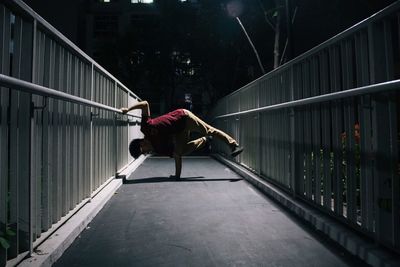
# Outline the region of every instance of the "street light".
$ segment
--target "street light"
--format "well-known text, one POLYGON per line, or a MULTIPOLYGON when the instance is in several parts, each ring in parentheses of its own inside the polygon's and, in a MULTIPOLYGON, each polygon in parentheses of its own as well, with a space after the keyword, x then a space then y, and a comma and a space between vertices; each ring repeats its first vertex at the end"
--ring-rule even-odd
POLYGON ((242 2, 238 0, 234 0, 227 3, 226 6, 227 11, 230 16, 235 18, 241 27, 249 42, 255 54, 260 67, 262 72, 262 74, 266 74, 257 51, 246 30, 239 17, 243 10, 242 2))

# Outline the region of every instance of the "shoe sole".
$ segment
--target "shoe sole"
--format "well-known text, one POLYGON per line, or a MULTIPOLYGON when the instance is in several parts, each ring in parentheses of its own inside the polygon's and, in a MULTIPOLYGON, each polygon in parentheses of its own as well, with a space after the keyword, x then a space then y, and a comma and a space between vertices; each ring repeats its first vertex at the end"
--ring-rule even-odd
POLYGON ((232 157, 236 157, 237 156, 241 153, 243 152, 244 148, 243 147, 239 147, 235 149, 236 150, 232 152, 231 155, 232 157))

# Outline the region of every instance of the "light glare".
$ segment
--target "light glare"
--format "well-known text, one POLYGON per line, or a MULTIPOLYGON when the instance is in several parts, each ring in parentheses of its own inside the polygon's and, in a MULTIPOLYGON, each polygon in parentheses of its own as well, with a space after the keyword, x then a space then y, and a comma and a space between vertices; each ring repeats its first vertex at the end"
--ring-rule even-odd
POLYGON ((226 4, 226 8, 229 16, 235 17, 239 17, 241 14, 243 10, 243 5, 241 1, 239 0, 232 0, 226 4))

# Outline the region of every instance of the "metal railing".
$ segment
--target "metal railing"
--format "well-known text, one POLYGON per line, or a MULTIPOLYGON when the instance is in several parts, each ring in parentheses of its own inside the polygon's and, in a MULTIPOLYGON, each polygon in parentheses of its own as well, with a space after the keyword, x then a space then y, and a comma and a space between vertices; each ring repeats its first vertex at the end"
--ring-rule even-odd
POLYGON ((114 77, 95 62, 33 11, 20 0, 5 0, 0 3, 0 266, 15 264, 34 249, 37 245, 91 198, 108 181, 116 177, 117 173, 130 163, 128 148, 128 140, 141 135, 138 124, 139 112, 128 115, 120 114, 117 108, 133 104, 138 98, 114 77))
MULTIPOLYGON (((399 138, 400 74, 399 29, 398 17, 400 9, 400 1, 390 6, 340 34, 220 100, 211 113, 213 124, 238 138, 246 150, 235 160, 244 166, 293 195, 307 202, 395 251, 400 252, 400 229, 399 138)), ((230 154, 221 143, 214 147, 216 152, 230 154)))

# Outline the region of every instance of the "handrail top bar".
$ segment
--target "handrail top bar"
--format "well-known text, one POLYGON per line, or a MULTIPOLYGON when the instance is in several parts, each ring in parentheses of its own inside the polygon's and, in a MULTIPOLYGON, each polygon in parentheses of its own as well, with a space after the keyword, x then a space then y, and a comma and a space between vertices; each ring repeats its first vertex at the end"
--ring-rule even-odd
MULTIPOLYGON (((2 74, 0 74, 0 86, 7 88, 12 88, 17 90, 57 99, 75 103, 97 108, 123 114, 119 109, 115 108, 96 102, 72 95, 49 88, 18 79, 2 74)), ((129 114, 124 114, 137 118, 141 118, 140 116, 129 114)))
POLYGON ((347 29, 337 34, 320 44, 303 53, 280 66, 263 75, 252 81, 220 99, 217 103, 228 97, 237 93, 241 90, 252 85, 253 84, 266 77, 271 75, 275 72, 281 71, 319 51, 324 49, 339 39, 343 39, 364 27, 367 27, 367 24, 376 21, 400 8, 400 1, 396 1, 385 8, 372 15, 347 29))
POLYGON ((370 93, 375 93, 385 91, 396 90, 400 89, 400 79, 386 82, 370 85, 360 87, 337 92, 325 94, 287 102, 276 104, 271 105, 259 108, 251 109, 243 111, 227 114, 214 117, 213 120, 217 119, 246 114, 258 112, 275 110, 279 109, 290 108, 312 104, 335 100, 350 97, 362 95, 370 93))
POLYGON ((38 14, 30 7, 26 3, 21 0, 10 0, 13 2, 21 9, 25 12, 29 14, 35 20, 43 26, 63 42, 84 58, 102 72, 107 75, 115 81, 126 91, 132 95, 136 98, 140 100, 140 98, 129 89, 121 82, 105 69, 83 51, 76 45, 66 37, 53 26, 44 19, 38 14))

